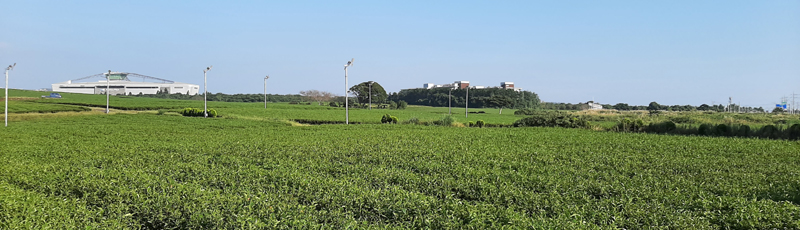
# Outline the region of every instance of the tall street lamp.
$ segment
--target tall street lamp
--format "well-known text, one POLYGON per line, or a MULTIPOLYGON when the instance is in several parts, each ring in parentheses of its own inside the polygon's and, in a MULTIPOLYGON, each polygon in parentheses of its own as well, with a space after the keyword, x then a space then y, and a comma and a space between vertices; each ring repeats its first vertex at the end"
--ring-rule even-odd
POLYGON ((107 90, 106 88, 107 102, 106 109, 105 113, 108 114, 110 112, 109 107, 109 99, 110 81, 111 69, 110 71, 109 69, 108 74, 106 74, 107 82, 107 90))
POLYGON ((267 106, 267 79, 269 79, 269 75, 268 74, 265 78, 264 76, 264 107, 266 110, 267 106))
POLYGON ((345 95, 346 115, 346 124, 349 124, 349 111, 348 92, 349 92, 347 86, 348 88, 348 81, 347 68, 353 65, 354 59, 353 57, 345 66, 344 64, 345 76, 345 95))
POLYGON ((449 115, 453 114, 452 113, 451 104, 451 96, 453 88, 454 87, 451 87, 448 93, 448 105, 449 115))
POLYGON ((370 81, 369 84, 369 109, 370 111, 372 107, 371 104, 371 87, 374 82, 372 81, 370 81))
POLYGON ((208 115, 207 104, 207 76, 206 78, 207 73, 213 66, 214 65, 207 67, 204 71, 204 117, 208 118, 207 117, 208 115))
POLYGON ((466 100, 465 113, 465 117, 468 117, 468 97, 469 87, 466 87, 466 100))
POLYGON ((8 72, 14 68, 16 64, 15 62, 13 65, 10 65, 6 68, 5 73, 5 116, 4 114, 5 121, 5 125, 7 128, 8 124, 8 72))

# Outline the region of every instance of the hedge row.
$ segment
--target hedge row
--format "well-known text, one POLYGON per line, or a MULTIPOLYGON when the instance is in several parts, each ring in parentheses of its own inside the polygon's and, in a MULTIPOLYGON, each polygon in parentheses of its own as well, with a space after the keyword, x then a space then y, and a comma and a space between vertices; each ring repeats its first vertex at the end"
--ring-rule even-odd
POLYGON ((692 135, 729 137, 753 137, 773 139, 777 139, 800 140, 800 124, 795 124, 788 127, 783 127, 772 125, 768 125, 758 128, 753 128, 747 125, 711 124, 702 124, 698 126, 682 125, 677 125, 671 121, 667 121, 645 125, 642 120, 635 120, 625 119, 617 124, 613 131, 630 132, 641 132, 665 134, 692 135))
MULTIPOLYGON (((196 108, 186 108, 179 113, 183 115, 183 116, 196 117, 204 117, 204 111, 196 108)), ((208 116, 211 117, 217 117, 218 115, 217 111, 213 109, 209 109, 208 112, 208 116)))

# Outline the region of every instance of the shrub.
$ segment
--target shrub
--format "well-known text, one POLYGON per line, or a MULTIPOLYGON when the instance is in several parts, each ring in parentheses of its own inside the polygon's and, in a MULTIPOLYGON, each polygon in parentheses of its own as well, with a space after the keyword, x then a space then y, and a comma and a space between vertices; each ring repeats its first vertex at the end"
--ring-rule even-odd
POLYGON ((476 123, 476 125, 480 128, 484 127, 485 126, 485 122, 482 120, 478 120, 476 123))
POLYGON ((434 122, 435 125, 450 126, 456 121, 452 116, 448 115, 447 116, 443 116, 440 120, 434 122))
POLYGON ((389 109, 396 109, 397 105, 397 103, 393 101, 389 101, 389 109))
POLYGON ((471 121, 470 121, 466 123, 467 127, 473 127, 477 124, 475 122, 471 121))
POLYGON ((725 124, 718 124, 715 128, 715 134, 721 136, 730 136, 730 131, 731 133, 730 127, 725 124))
POLYGON ((166 110, 162 109, 159 109, 157 113, 157 115, 162 115, 166 113, 166 110))
POLYGON ((666 121, 664 122, 656 123, 652 123, 648 126, 647 130, 648 132, 661 133, 667 133, 672 131, 676 129, 677 127, 675 123, 671 121, 666 121))
POLYGON ((554 127, 577 128, 588 128, 589 124, 587 120, 583 117, 574 115, 569 113, 557 111, 534 111, 531 117, 524 118, 514 122, 513 126, 516 127, 524 127, 522 126, 535 127, 539 126, 548 127, 554 127))
POLYGON ((626 118, 617 123, 617 124, 614 129, 617 131, 630 132, 640 132, 645 131, 646 127, 643 120, 639 119, 634 120, 627 118, 626 118))
POLYGON ((778 129, 776 126, 772 125, 767 125, 763 127, 758 131, 758 136, 765 138, 776 138, 778 135, 779 130, 778 129))
POLYGON ((392 116, 390 114, 387 114, 383 115, 381 119, 381 123, 388 123, 392 122, 392 116))
POLYGON ((331 107, 339 107, 337 103, 335 102, 330 102, 329 105, 331 107))
POLYGON ((399 120, 396 116, 390 116, 391 121, 393 124, 397 124, 399 120))
MULTIPOLYGON (((204 115, 204 111, 196 108, 186 108, 179 113, 183 115, 183 116, 198 117, 203 117, 204 115)), ((215 110, 211 109, 209 110, 208 111, 208 116, 211 117, 217 117, 217 113, 215 110)))
POLYGON ((740 126, 736 126, 732 127, 732 134, 736 136, 745 137, 749 137, 752 135, 750 126, 746 125, 738 125, 740 126))
POLYGON ((701 135, 710 135, 712 134, 711 130, 711 126, 713 125, 705 124, 701 124, 698 128, 698 134, 701 135))
POLYGON ((420 124, 420 122, 418 118, 416 117, 411 117, 410 119, 403 123, 412 124, 420 124))
POLYGON ((789 138, 792 139, 800 139, 800 124, 794 124, 787 130, 789 138))
POLYGON ((402 100, 400 100, 397 104, 396 108, 399 109, 406 109, 408 104, 408 103, 402 100))

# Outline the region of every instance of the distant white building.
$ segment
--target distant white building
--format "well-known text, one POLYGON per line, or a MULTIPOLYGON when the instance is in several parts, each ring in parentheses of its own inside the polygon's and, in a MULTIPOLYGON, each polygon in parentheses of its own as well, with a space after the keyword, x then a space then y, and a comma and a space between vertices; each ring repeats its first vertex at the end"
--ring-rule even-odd
POLYGON ((164 92, 172 94, 198 95, 199 91, 199 85, 177 82, 133 73, 117 72, 112 72, 93 75, 78 79, 52 84, 52 91, 57 92, 77 93, 88 94, 106 94, 107 87, 110 95, 121 95, 156 94, 159 92, 164 92), (143 81, 134 81, 128 77, 141 78, 143 81), (92 78, 101 79, 97 81, 84 81, 92 78), (147 82, 147 80, 154 81, 162 81, 160 82, 147 82))
POLYGON ((586 103, 590 106, 590 110, 602 110, 603 108, 601 104, 592 102, 588 102, 590 103, 586 103))

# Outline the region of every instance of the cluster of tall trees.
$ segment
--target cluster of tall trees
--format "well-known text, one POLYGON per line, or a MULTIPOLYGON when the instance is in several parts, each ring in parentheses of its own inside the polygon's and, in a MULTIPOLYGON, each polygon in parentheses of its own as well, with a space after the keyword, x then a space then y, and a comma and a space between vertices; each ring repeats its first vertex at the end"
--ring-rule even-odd
MULTIPOLYGON (((469 89, 469 108, 537 108, 541 105, 538 95, 529 91, 524 91, 518 92, 513 90, 498 88, 488 88, 484 89, 469 89)), ((447 107, 450 102, 452 107, 462 107, 466 106, 467 89, 436 88, 430 89, 419 88, 417 89, 404 89, 399 92, 389 95, 389 100, 398 101, 402 100, 409 103, 407 104, 443 107, 447 107)))
POLYGON ((369 103, 370 101, 373 103, 386 103, 388 96, 386 92, 382 86, 378 83, 373 81, 369 81, 360 83, 350 88, 351 93, 353 94, 359 103, 369 103))

